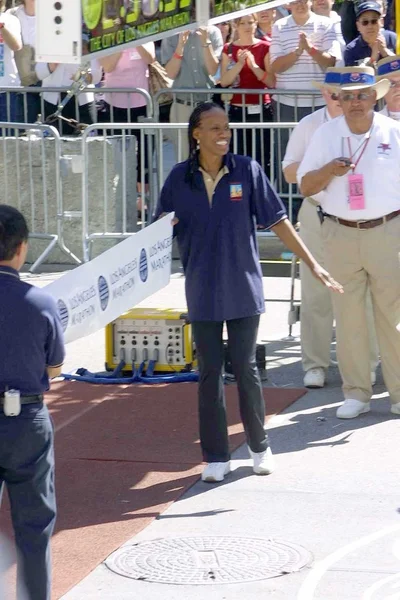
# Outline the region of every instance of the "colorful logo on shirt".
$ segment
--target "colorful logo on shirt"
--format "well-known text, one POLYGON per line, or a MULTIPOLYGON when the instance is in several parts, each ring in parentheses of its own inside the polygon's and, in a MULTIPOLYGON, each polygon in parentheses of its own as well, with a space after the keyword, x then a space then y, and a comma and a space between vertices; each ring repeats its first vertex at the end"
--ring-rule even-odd
POLYGON ((57 302, 57 306, 60 319, 63 331, 64 331, 64 333, 67 328, 69 320, 69 316, 68 309, 66 305, 63 300, 59 299, 57 302))
POLYGON ((100 304, 102 311, 105 311, 108 305, 110 295, 109 292, 109 287, 106 279, 102 276, 101 275, 98 279, 98 288, 100 300, 100 304))
POLYGON ((238 201, 242 200, 243 195, 242 188, 242 184, 239 183, 235 183, 230 185, 230 197, 231 201, 238 201))
POLYGON ((141 251, 140 255, 139 266, 139 272, 140 278, 142 282, 146 282, 146 281, 148 277, 148 264, 147 255, 145 250, 144 247, 141 251))
POLYGON ((386 155, 390 154, 391 149, 391 145, 390 144, 381 143, 378 147, 378 153, 384 155, 386 155))

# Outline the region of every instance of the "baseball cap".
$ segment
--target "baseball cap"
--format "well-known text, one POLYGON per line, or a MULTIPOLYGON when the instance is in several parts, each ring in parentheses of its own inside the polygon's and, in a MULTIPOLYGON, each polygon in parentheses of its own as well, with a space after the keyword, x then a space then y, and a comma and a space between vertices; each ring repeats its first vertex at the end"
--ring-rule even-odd
POLYGON ((370 1, 365 1, 358 4, 355 9, 356 17, 357 18, 362 14, 365 12, 370 11, 377 12, 380 16, 382 13, 382 6, 378 3, 372 0, 368 0, 370 1))

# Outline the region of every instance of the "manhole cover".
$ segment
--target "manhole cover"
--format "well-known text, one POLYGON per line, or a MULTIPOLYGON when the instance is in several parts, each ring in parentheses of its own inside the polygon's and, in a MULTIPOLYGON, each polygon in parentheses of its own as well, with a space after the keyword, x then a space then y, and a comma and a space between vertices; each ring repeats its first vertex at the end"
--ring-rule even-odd
POLYGON ((310 564, 313 556, 304 548, 298 545, 279 540, 220 537, 204 537, 166 538, 143 542, 130 546, 125 546, 111 555, 106 561, 106 566, 116 573, 137 580, 173 584, 215 584, 249 582, 279 576, 297 571, 310 564))

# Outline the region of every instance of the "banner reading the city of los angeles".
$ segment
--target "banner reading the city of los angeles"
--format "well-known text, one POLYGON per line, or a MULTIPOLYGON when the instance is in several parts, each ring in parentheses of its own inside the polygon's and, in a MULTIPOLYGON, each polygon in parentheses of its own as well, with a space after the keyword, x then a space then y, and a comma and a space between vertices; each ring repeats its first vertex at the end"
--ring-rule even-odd
POLYGON ((93 55, 100 52, 128 44, 138 40, 145 42, 149 39, 159 39, 186 29, 196 22, 196 0, 82 0, 82 14, 84 27, 88 39, 87 44, 88 54, 93 55))

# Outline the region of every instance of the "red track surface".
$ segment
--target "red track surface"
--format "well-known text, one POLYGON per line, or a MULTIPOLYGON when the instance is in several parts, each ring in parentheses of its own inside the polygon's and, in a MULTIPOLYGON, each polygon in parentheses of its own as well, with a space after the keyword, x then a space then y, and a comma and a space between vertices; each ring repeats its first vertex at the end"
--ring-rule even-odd
MULTIPOLYGON (((46 399, 55 423, 56 435, 56 485, 59 515, 53 542, 54 583, 53 598, 58 599, 88 574, 112 552, 140 531, 177 499, 197 480, 202 468, 197 426, 197 384, 138 385, 124 386, 95 385, 72 382, 54 383, 46 399)), ((264 388, 268 416, 279 413, 305 393, 303 389, 264 388)), ((226 393, 231 449, 235 449, 245 441, 239 416, 235 386, 226 386, 226 393)), ((8 515, 3 509, 0 521, 0 529, 11 535, 8 515)))

